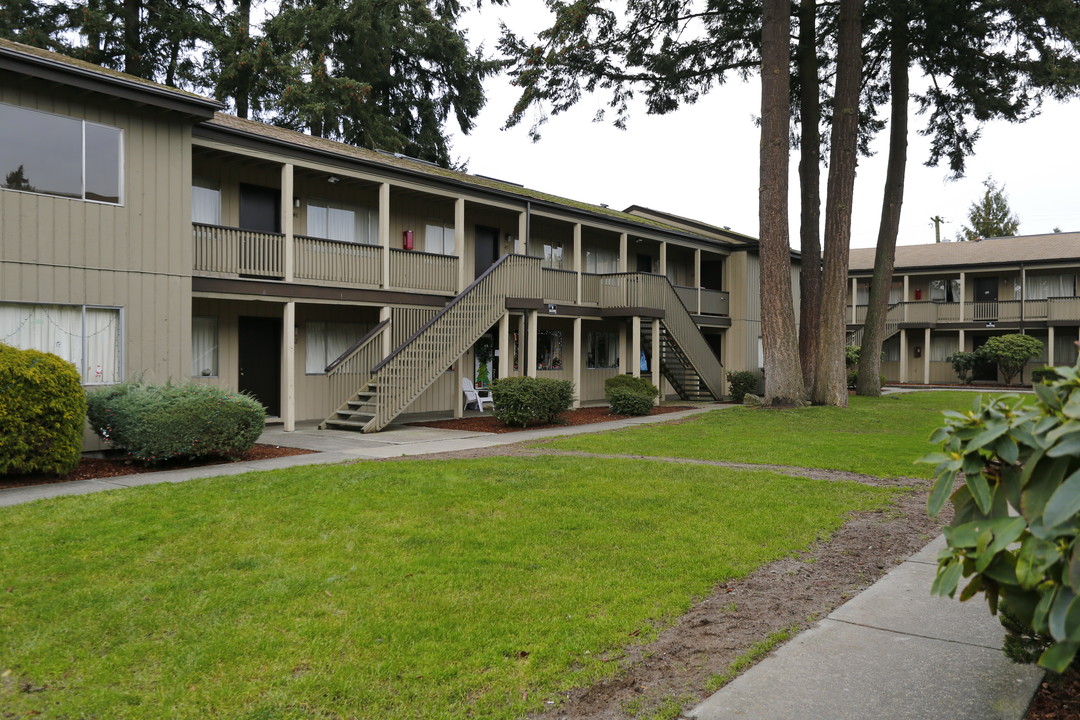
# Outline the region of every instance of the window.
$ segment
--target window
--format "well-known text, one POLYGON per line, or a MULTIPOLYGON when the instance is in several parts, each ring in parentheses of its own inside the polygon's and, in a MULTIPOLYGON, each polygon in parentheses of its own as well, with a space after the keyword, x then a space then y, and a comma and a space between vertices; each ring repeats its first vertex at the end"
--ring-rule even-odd
POLYGON ((1060 332, 1056 332, 1054 340, 1054 365, 1073 365, 1076 361, 1078 353, 1077 340, 1077 335, 1060 332))
POLYGON ((619 367, 619 342, 617 333, 609 332, 590 332, 587 337, 587 367, 591 369, 606 369, 619 367))
POLYGON ((377 213, 367 208, 357 207, 321 200, 312 200, 307 207, 307 232, 310 236, 352 243, 367 244, 377 244, 377 213))
POLYGON ((438 221, 431 221, 425 226, 424 245, 424 252, 446 255, 455 255, 455 232, 453 226, 447 226, 438 221))
POLYGON ((930 361, 939 362, 947 361, 949 356, 958 351, 958 335, 948 334, 946 335, 933 335, 931 338, 929 356, 930 361))
POLYGON ((882 342, 882 349, 883 361, 888 362, 899 362, 900 358, 900 340, 898 334, 882 342))
POLYGON ((541 266, 545 268, 559 269, 563 269, 563 247, 562 243, 550 243, 547 241, 534 238, 530 240, 530 255, 542 258, 541 266))
POLYGON ((214 316, 194 316, 192 324, 192 368, 191 373, 193 377, 217 377, 219 373, 219 359, 218 318, 214 316))
MULTIPOLYGON (((1032 300, 1043 300, 1056 297, 1075 297, 1075 275, 1068 274, 1060 275, 1027 275, 1026 280, 1026 294, 1023 299, 1032 300)), ((1019 294, 1015 297, 1020 298, 1019 294)))
POLYGON ((936 302, 958 302, 960 295, 960 280, 958 279, 937 279, 931 280, 929 284, 930 296, 930 300, 936 302))
POLYGON ((585 271, 589 273, 604 274, 618 272, 618 252, 593 248, 585 251, 585 271))
POLYGON ((78 119, 0 103, 0 175, 2 188, 55 196, 116 204, 120 204, 122 187, 122 131, 118 128, 92 123, 78 119))
POLYGON ((326 366, 337 358, 365 335, 371 328, 370 324, 310 321, 306 323, 305 364, 305 373, 310 374, 324 374, 326 366))
POLYGON ((32 349, 55 354, 73 364, 79 370, 83 384, 93 385, 120 382, 123 376, 122 357, 122 321, 120 308, 88 306, 0 303, 0 342, 24 349, 32 349))
POLYGON ((221 225, 221 216, 220 187, 215 181, 197 178, 193 179, 192 195, 192 222, 213 225, 221 225))
POLYGON ((537 370, 561 370, 563 366, 563 358, 562 331, 537 331, 537 370))

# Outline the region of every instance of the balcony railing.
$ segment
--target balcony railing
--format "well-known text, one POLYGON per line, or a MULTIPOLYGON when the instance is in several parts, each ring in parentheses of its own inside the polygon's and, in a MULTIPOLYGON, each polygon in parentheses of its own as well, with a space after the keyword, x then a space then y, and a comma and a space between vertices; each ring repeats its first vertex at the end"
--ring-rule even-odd
POLYGON ((366 245, 300 236, 295 237, 295 276, 299 279, 345 283, 378 287, 380 283, 382 247, 374 245, 366 245))
POLYGON ((701 288, 694 288, 682 286, 674 286, 675 291, 691 313, 706 315, 729 316, 729 296, 727 292, 701 288), (700 293, 700 311, 698 307, 698 301, 700 293))
MULTIPOLYGON (((1022 320, 1043 321, 1080 321, 1080 298, 1068 297, 1026 300, 1003 300, 987 302, 964 302, 964 322, 1017 322, 1022 320)), ((960 322, 960 304, 953 302, 917 301, 895 304, 890 310, 888 319, 892 321, 912 323, 960 322)), ((857 325, 865 321, 865 306, 856 306, 857 325)), ((847 312, 850 318, 851 307, 847 306, 847 312)))
POLYGON ((548 300, 572 303, 576 302, 577 273, 573 271, 550 268, 542 268, 542 290, 544 299, 548 300))
POLYGON ((285 235, 260 232, 205 224, 193 223, 194 255, 194 270, 199 271, 279 278, 284 277, 285 235))
POLYGON ((452 294, 457 293, 458 260, 457 256, 452 256, 414 251, 390 249, 390 285, 396 289, 405 289, 452 294))

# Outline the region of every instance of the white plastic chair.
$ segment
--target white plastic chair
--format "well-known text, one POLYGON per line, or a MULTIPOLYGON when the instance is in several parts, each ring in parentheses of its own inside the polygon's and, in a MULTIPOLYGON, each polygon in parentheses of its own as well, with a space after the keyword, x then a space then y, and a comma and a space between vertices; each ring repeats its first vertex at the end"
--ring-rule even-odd
POLYGON ((464 377, 462 380, 462 390, 465 396, 465 408, 474 403, 482 414, 485 403, 492 407, 494 405, 490 389, 481 389, 477 390, 470 378, 464 377))

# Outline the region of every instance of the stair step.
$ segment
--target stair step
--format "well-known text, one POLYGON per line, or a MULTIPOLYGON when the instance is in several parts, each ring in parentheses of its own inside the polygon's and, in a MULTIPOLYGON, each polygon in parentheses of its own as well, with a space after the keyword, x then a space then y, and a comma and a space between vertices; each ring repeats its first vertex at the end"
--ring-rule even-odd
POLYGON ((361 422, 342 420, 331 420, 326 422, 326 425, 331 426, 349 428, 362 429, 367 425, 366 421, 361 422))

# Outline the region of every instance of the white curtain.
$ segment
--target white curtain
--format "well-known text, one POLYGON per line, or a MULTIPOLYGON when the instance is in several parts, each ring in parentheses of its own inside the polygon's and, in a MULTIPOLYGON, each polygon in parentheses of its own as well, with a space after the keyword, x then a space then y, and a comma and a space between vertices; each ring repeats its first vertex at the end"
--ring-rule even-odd
POLYGON ((898 362, 900 359, 900 345, 898 336, 894 336, 884 341, 882 347, 883 357, 883 361, 892 362, 898 362))
POLYGON ((1062 332, 1056 332, 1054 344, 1054 364, 1059 366, 1064 365, 1072 365, 1076 362, 1078 353, 1077 340, 1077 336, 1066 334, 1062 332))
POLYGON ((940 362, 946 361, 949 356, 958 351, 959 347, 958 342, 958 335, 950 334, 944 335, 932 335, 929 352, 931 361, 940 362))
POLYGON ((617 252, 594 248, 586 250, 585 258, 586 272, 600 274, 613 273, 617 272, 618 266, 618 257, 617 252))
POLYGON ((214 316, 194 316, 192 324, 192 366, 191 375, 197 377, 215 377, 219 375, 218 317, 214 316))
POLYGON ((192 222, 216 225, 221 225, 220 202, 220 190, 213 182, 195 179, 192 190, 192 222))
POLYGON ((308 321, 306 325, 305 364, 305 372, 309 374, 324 374, 326 366, 336 359, 369 331, 372 326, 364 323, 344 323, 317 321, 308 321))
POLYGON ((1027 291, 1025 299, 1032 300, 1042 300, 1054 297, 1075 297, 1074 286, 1075 275, 1028 275, 1026 279, 1027 291))
POLYGON ((427 224, 425 227, 424 244, 423 248, 424 252, 447 255, 454 255, 454 228, 435 224, 427 224))
POLYGON ((73 364, 79 370, 83 384, 113 383, 122 380, 121 355, 120 309, 116 308, 100 308, 77 306, 16 304, 0 303, 0 342, 23 349, 31 349, 52 353, 73 364))

